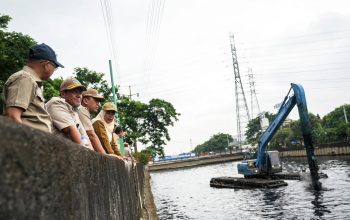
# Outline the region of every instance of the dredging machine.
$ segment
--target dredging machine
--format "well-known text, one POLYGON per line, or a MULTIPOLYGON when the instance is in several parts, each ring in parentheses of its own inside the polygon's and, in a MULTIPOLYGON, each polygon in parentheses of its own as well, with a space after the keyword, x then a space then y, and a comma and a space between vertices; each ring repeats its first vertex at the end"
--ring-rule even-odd
POLYGON ((312 131, 308 113, 304 89, 301 85, 292 83, 290 88, 282 103, 276 116, 267 129, 262 134, 258 142, 257 156, 256 159, 248 160, 238 163, 237 168, 239 174, 243 174, 245 178, 235 177, 222 177, 212 178, 209 186, 221 188, 272 188, 288 185, 284 180, 288 179, 292 180, 296 180, 300 179, 300 173, 286 173, 282 172, 282 166, 278 151, 269 151, 267 150, 269 142, 295 106, 297 106, 299 114, 305 149, 310 172, 312 186, 316 191, 321 189, 320 177, 327 177, 326 175, 318 172, 319 169, 315 158, 311 132, 312 131), (292 90, 294 94, 290 94, 292 90))

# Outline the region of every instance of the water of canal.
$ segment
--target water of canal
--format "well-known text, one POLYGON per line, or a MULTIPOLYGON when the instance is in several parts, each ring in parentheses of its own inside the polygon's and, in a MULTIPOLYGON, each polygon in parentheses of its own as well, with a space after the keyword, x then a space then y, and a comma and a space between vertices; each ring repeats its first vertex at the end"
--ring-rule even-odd
MULTIPOLYGON (((233 162, 207 166, 171 171, 159 172, 151 173, 151 185, 158 214, 161 219, 186 219, 215 220, 238 219, 350 219, 350 156, 345 157, 324 157, 318 158, 319 165, 322 172, 327 174, 329 178, 321 180, 323 186, 323 190, 318 192, 314 191, 309 187, 308 176, 301 181, 287 180, 288 186, 275 189, 256 189, 252 190, 240 189, 219 189, 210 187, 209 182, 212 177, 229 176, 240 176, 237 172, 236 166, 238 162, 233 162)), ((294 158, 283 161, 284 171, 299 171, 308 166, 304 158, 294 158)))

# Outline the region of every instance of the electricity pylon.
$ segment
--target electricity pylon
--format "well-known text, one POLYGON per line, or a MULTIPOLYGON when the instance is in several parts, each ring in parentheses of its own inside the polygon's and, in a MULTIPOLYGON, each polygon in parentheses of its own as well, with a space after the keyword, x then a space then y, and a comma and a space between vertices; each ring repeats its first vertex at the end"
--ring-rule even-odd
POLYGON ((235 84, 235 88, 236 108, 237 130, 237 140, 240 146, 245 139, 245 134, 244 134, 246 126, 250 120, 250 117, 246 99, 240 75, 238 62, 237 57, 236 49, 234 41, 234 36, 231 32, 230 35, 230 39, 231 51, 233 68, 234 72, 235 84))

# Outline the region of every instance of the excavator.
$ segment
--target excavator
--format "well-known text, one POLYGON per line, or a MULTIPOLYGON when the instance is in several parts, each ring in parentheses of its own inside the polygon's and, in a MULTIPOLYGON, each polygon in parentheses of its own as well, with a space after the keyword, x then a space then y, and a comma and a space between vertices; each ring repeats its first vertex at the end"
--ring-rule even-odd
POLYGON ((312 187, 316 190, 321 190, 321 185, 317 162, 315 158, 311 132, 312 131, 308 113, 304 89, 301 85, 292 83, 290 88, 282 103, 276 116, 267 129, 263 132, 258 141, 257 158, 253 160, 247 160, 237 164, 238 173, 244 175, 244 178, 230 177, 220 177, 211 179, 210 184, 213 187, 228 188, 254 188, 258 187, 263 188, 270 188, 288 185, 282 179, 292 179, 293 174, 282 174, 282 166, 278 151, 269 151, 267 150, 269 142, 295 106, 297 106, 299 114, 302 131, 311 178, 312 187), (290 94, 292 90, 294 94, 290 94))

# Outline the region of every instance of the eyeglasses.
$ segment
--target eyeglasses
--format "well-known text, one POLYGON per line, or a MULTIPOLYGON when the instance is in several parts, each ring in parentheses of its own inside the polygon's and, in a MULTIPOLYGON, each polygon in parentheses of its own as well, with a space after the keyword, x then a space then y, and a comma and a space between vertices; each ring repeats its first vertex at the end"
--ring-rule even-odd
POLYGON ((54 70, 57 70, 58 66, 54 63, 52 61, 46 60, 42 60, 44 61, 40 61, 40 63, 51 64, 54 68, 54 70))
POLYGON ((58 68, 58 66, 54 63, 50 61, 49 62, 54 68, 56 71, 58 68))

